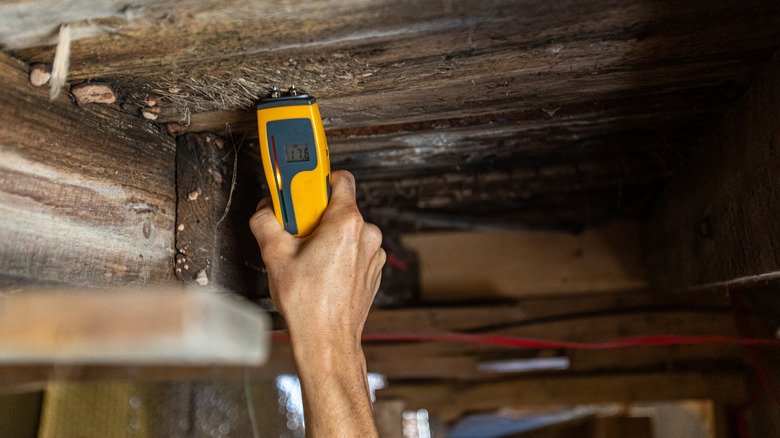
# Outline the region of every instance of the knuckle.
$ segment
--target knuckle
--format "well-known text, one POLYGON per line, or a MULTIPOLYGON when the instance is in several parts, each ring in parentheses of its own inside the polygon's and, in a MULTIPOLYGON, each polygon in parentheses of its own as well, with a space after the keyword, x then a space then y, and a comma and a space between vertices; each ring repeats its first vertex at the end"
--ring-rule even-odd
POLYGON ((335 176, 336 175, 337 175, 339 179, 344 179, 352 183, 356 182, 355 181, 354 175, 350 172, 345 170, 338 170, 333 172, 335 176))
POLYGON ((286 246, 281 239, 267 239, 264 243, 260 249, 264 260, 268 263, 270 261, 276 260, 282 257, 286 254, 286 246))
POLYGON ((262 225, 267 219, 268 212, 264 210, 259 210, 250 217, 249 222, 250 228, 254 231, 260 229, 262 225))
POLYGON ((358 234, 364 225, 364 221, 361 214, 356 206, 346 207, 341 217, 342 222, 342 226, 345 230, 351 234, 358 234))
POLYGON ((380 248, 383 238, 382 233, 378 226, 370 223, 366 223, 364 227, 364 234, 366 241, 370 244, 372 248, 380 248))

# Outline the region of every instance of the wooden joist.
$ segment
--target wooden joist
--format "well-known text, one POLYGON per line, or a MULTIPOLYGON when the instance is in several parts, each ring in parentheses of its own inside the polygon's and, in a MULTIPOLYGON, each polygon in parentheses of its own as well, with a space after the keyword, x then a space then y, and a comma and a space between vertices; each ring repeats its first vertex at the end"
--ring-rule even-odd
POLYGON ((377 396, 383 399, 405 399, 407 409, 427 409, 436 413, 445 421, 456 419, 466 412, 495 410, 507 407, 535 407, 549 405, 566 405, 608 403, 612 402, 627 403, 642 401, 662 401, 696 399, 708 399, 735 404, 744 401, 748 395, 748 386, 745 377, 739 374, 719 373, 659 373, 655 374, 625 374, 590 376, 563 376, 540 378, 516 378, 474 383, 459 382, 453 383, 435 383, 407 385, 396 384, 378 391, 377 396))
MULTIPOLYGON (((404 2, 386 0, 369 5, 353 0, 322 0, 297 8, 293 19, 276 5, 239 2, 243 14, 216 13, 213 0, 179 10, 171 1, 153 5, 140 3, 131 18, 103 3, 81 14, 90 15, 102 7, 104 16, 115 16, 92 31, 92 37, 75 41, 72 48, 72 77, 76 80, 104 78, 140 95, 158 89, 172 101, 186 103, 193 112, 215 109, 243 109, 273 86, 295 84, 328 100, 323 112, 333 126, 361 126, 387 121, 428 120, 432 116, 472 114, 523 107, 552 109, 588 96, 602 99, 628 94, 652 95, 662 91, 685 91, 698 87, 721 87, 725 79, 743 84, 752 69, 752 59, 764 57, 778 44, 780 16, 773 2, 764 0, 755 8, 734 0, 714 4, 701 0, 680 5, 676 2, 546 2, 537 0, 520 4, 510 1, 493 2, 489 7, 468 1, 451 1, 444 6, 424 1, 404 2), (100 34, 113 27, 121 32, 121 37, 100 34), (162 10, 173 11, 165 17, 155 12, 162 10), (680 25, 695 21, 701 26, 680 25)), ((51 62, 52 46, 16 49, 15 54, 30 62, 51 62)))
POLYGON ((681 287, 770 273, 780 276, 780 189, 777 172, 780 167, 780 90, 780 53, 778 53, 716 131, 693 153, 689 170, 668 187, 648 231, 649 260, 656 282, 662 286, 681 287))
MULTIPOLYGON (((526 306, 499 305, 478 307, 451 307, 371 311, 365 330, 366 335, 398 334, 401 327, 404 334, 454 332, 482 333, 508 337, 591 342, 606 341, 628 336, 673 334, 736 336, 731 314, 723 307, 713 307, 708 303, 718 303, 718 297, 702 295, 689 302, 687 311, 666 309, 670 302, 658 301, 650 294, 613 294, 607 296, 560 298, 529 300, 526 306)), ((722 370, 739 369, 744 365, 743 349, 738 346, 689 346, 643 347, 601 351, 553 350, 530 350, 488 345, 438 342, 396 342, 364 341, 364 347, 369 371, 385 374, 390 380, 449 379, 480 379, 493 378, 499 374, 479 370, 479 363, 543 357, 568 357, 571 365, 568 372, 587 373, 653 372, 663 370, 685 371, 716 367, 722 370)), ((81 380, 102 380, 109 379, 174 380, 217 378, 240 379, 244 369, 224 366, 217 367, 81 366, 4 367, 1 374, 0 387, 27 382, 44 382, 48 379, 81 380)), ((252 371, 253 378, 270 379, 279 374, 295 374, 295 367, 289 345, 285 340, 272 343, 269 363, 252 371)))
POLYGON ((208 134, 187 134, 177 138, 176 161, 177 199, 176 250, 176 277, 188 283, 217 285, 250 297, 267 296, 267 279, 258 246, 249 229, 248 222, 258 201, 268 194, 263 172, 258 157, 254 157, 246 144, 208 134))
POLYGON ((78 107, 65 95, 50 103, 47 90, 36 89, 29 83, 26 66, 4 54, 0 54, 0 167, 0 285, 18 285, 28 283, 57 283, 96 286, 111 284, 140 284, 172 278, 173 235, 175 212, 175 199, 173 170, 175 149, 173 141, 148 123, 107 106, 93 105, 78 107))
POLYGON ((525 295, 566 294, 644 289, 648 286, 640 257, 638 226, 632 223, 623 223, 600 229, 590 230, 578 236, 563 233, 519 232, 494 231, 431 233, 404 236, 403 242, 409 248, 417 252, 420 264, 420 281, 421 297, 426 301, 510 299, 525 295))

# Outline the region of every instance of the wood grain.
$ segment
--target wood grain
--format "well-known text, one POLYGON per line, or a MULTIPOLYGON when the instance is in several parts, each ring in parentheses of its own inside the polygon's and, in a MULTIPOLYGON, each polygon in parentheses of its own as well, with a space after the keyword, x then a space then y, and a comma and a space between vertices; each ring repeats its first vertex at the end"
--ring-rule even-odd
POLYGON ((644 289, 648 284, 640 256, 640 234, 636 223, 623 223, 600 229, 590 230, 577 237, 565 233, 513 232, 471 232, 423 233, 405 236, 404 244, 419 254, 421 271, 420 278, 421 298, 428 301, 457 300, 473 300, 503 298, 507 299, 530 295, 566 294, 644 289))
MULTIPOLYGON (((494 220, 497 224, 576 231, 608 222, 613 216, 640 217, 647 214, 649 201, 661 190, 669 174, 685 166, 688 152, 699 138, 712 130, 780 44, 780 8, 771 0, 751 2, 694 0, 681 5, 673 0, 613 1, 495 1, 487 5, 459 0, 444 2, 383 0, 369 4, 352 0, 320 0, 296 6, 294 15, 286 2, 270 4, 235 0, 223 5, 211 1, 182 4, 139 2, 129 15, 101 1, 92 10, 72 9, 88 15, 103 13, 102 28, 73 42, 71 76, 75 82, 100 79, 116 87, 123 109, 137 115, 152 101, 160 123, 169 123, 175 133, 210 131, 255 139, 256 131, 252 102, 277 86, 295 85, 318 96, 333 153, 334 167, 350 170, 368 184, 361 191, 361 204, 370 220, 409 230, 435 226, 465 227, 494 220), (449 178, 474 177, 457 185, 449 178), (503 172, 510 175, 485 182, 503 172)), ((53 47, 26 45, 13 53, 28 62, 51 61, 53 47)))
POLYGON ((661 401, 695 399, 712 399, 736 404, 748 396, 747 383, 744 377, 738 374, 658 373, 654 374, 634 374, 594 376, 568 376, 540 378, 518 378, 476 383, 438 383, 390 386, 377 392, 378 397, 404 399, 408 409, 426 409, 435 412, 445 420, 454 420, 469 411, 482 410, 494 410, 509 406, 520 407, 569 404, 624 403, 643 401, 661 401))
POLYGON ((250 231, 248 223, 257 203, 267 192, 260 163, 246 159, 246 151, 241 150, 244 144, 209 134, 186 134, 178 138, 176 175, 177 179, 176 274, 177 278, 188 283, 194 283, 201 274, 201 279, 250 297, 267 296, 267 278, 258 247, 250 231), (235 173, 235 187, 232 181, 235 173))
POLYGON ((780 188, 777 175, 780 163, 780 91, 777 79, 780 75, 780 53, 778 53, 716 131, 694 153, 688 171, 669 186, 665 197, 659 204, 647 236, 651 268, 659 285, 681 287, 780 271, 780 188))
POLYGON ((34 88, 29 84, 26 72, 5 55, 0 54, 0 77, 4 85, 0 92, 0 187, 0 284, 61 283, 88 286, 111 284, 140 284, 172 278, 173 232, 175 212, 175 196, 172 170, 175 148, 171 139, 159 133, 155 127, 106 106, 76 107, 66 95, 49 103, 47 91, 34 88))

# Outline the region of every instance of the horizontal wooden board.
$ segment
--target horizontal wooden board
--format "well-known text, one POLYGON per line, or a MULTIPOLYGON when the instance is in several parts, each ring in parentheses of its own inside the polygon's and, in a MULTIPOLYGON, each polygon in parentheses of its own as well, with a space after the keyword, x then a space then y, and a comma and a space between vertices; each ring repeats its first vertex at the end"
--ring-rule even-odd
MULTIPOLYGON (((493 1, 489 5, 462 0, 444 2, 384 0, 368 4, 354 0, 319 0, 291 8, 289 2, 259 3, 242 0, 176 3, 140 1, 128 10, 101 0, 90 8, 77 1, 68 12, 76 37, 72 47, 72 82, 101 79, 116 87, 123 109, 138 116, 147 104, 174 133, 212 131, 255 139, 256 131, 253 102, 276 86, 284 88, 293 83, 318 97, 332 149, 334 168, 349 169, 369 184, 360 190, 362 206, 371 220, 406 229, 426 227, 467 227, 491 221, 506 226, 578 230, 607 222, 617 214, 638 217, 671 172, 684 166, 689 147, 715 126, 780 43, 780 8, 771 0, 752 2, 695 0, 682 5, 672 0, 614 1, 493 1), (448 178, 476 175, 470 182, 451 183, 448 178), (509 172, 511 176, 487 181, 497 176, 496 172, 509 172)), ((53 23, 22 2, 7 5, 27 20, 26 42, 15 41, 13 54, 28 62, 51 62, 53 23)), ((9 30, 21 24, 8 18, 9 30)))
POLYGON ((427 409, 438 414, 444 421, 452 421, 469 411, 496 410, 507 407, 538 407, 542 406, 608 403, 612 402, 623 403, 646 401, 667 401, 693 399, 713 399, 719 402, 737 404, 749 395, 746 377, 738 374, 658 373, 654 374, 628 374, 618 375, 553 377, 542 379, 508 379, 491 382, 459 383, 439 383, 393 386, 378 391, 378 398, 403 399, 408 409, 427 409))
POLYGON ((503 298, 507 299, 536 294, 562 294, 639 289, 646 288, 648 284, 641 259, 639 230, 636 224, 625 223, 588 231, 578 236, 560 233, 482 231, 476 232, 423 233, 404 236, 404 244, 418 253, 420 263, 421 299, 431 301, 475 300, 503 298))
MULTIPOLYGON (((777 5, 767 0, 751 7, 739 2, 687 2, 684 8, 672 1, 617 2, 612 0, 588 2, 496 1, 487 6, 467 1, 451 1, 444 5, 422 1, 406 2, 387 0, 369 5, 352 0, 317 1, 292 12, 279 5, 238 1, 216 8, 214 1, 181 5, 140 3, 132 19, 106 10, 119 34, 94 36, 75 41, 72 50, 73 79, 113 79, 130 92, 161 90, 171 101, 187 102, 191 111, 243 108, 274 85, 285 86, 294 83, 329 100, 323 109, 331 124, 357 126, 391 120, 427 120, 431 114, 483 113, 501 108, 537 107, 553 108, 589 96, 601 99, 628 93, 634 95, 661 90, 679 90, 741 78, 752 68, 748 60, 777 46, 779 34, 777 5), (190 94, 168 92, 175 87, 190 94)), ((28 61, 51 61, 52 47, 17 50, 16 54, 28 61)))
POLYGON ((173 234, 175 211, 174 176, 172 172, 175 149, 173 141, 151 125, 112 108, 94 105, 78 108, 66 94, 49 103, 48 90, 35 89, 29 84, 26 71, 0 53, 0 76, 4 85, 0 89, 0 167, 0 284, 59 283, 92 286, 108 284, 143 284, 172 278, 173 234))

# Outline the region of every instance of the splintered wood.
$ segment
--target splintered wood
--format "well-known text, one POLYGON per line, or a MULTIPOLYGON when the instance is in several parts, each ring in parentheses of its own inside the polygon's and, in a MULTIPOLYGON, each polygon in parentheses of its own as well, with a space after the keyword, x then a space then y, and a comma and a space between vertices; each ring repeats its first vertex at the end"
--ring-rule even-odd
POLYGON ((72 87, 71 92, 78 105, 83 105, 91 103, 111 104, 116 102, 116 96, 112 88, 108 84, 88 83, 87 83, 72 87))

